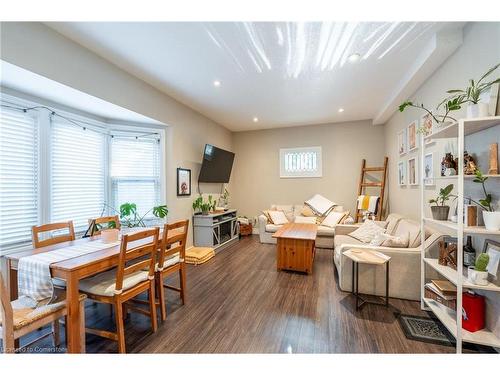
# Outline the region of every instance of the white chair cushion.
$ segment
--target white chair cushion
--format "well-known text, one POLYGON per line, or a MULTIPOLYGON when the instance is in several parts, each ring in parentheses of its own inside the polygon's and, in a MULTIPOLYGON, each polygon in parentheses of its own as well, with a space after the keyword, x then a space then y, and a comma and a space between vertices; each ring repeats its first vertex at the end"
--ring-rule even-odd
POLYGON ((312 224, 316 224, 316 217, 312 217, 296 216, 295 219, 295 223, 303 223, 312 224))
MULTIPOLYGON (((178 254, 175 255, 165 260, 164 261, 162 269, 165 269, 180 262, 180 255, 178 254)), ((158 271, 158 266, 157 269, 158 271)))
POLYGON ((385 228, 383 228, 373 221, 371 220, 366 220, 359 228, 348 235, 362 242, 367 243, 371 242, 375 238, 377 234, 385 232, 385 228))
MULTIPOLYGON (((87 293, 104 296, 112 296, 115 294, 116 286, 116 269, 114 269, 80 281, 80 290, 85 293, 87 293)), ((138 271, 124 277, 122 290, 127 290, 148 279, 148 271, 138 271)))
POLYGON ((304 202, 307 205, 316 213, 320 216, 323 216, 327 214, 336 204, 336 203, 331 201, 324 197, 318 194, 316 194, 310 199, 304 202))

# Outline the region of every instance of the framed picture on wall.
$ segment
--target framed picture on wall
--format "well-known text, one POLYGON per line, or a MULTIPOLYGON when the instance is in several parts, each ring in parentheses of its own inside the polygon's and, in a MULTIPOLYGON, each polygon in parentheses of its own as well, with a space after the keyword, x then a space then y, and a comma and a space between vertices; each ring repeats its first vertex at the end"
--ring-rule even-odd
POLYGON ((191 194, 191 169, 177 168, 177 196, 190 196, 191 194))
POLYGON ((407 171, 408 179, 408 184, 411 185, 417 185, 419 184, 418 179, 418 175, 417 160, 415 157, 413 158, 408 159, 408 167, 407 171))
POLYGON ((424 114, 420 119, 420 126, 423 130, 423 134, 425 136, 423 137, 428 136, 433 134, 433 119, 431 115, 429 114, 424 114))
POLYGON ((398 152, 400 156, 405 154, 407 151, 407 130, 406 128, 398 132, 397 136, 398 148, 398 152))
POLYGON ((399 186, 403 186, 406 185, 406 165, 404 161, 400 161, 398 164, 398 184, 399 186))
POLYGON ((434 185, 434 181, 433 176, 434 175, 433 168, 433 153, 429 153, 424 156, 424 185, 429 186, 430 186, 434 185))
POLYGON ((417 121, 413 121, 413 122, 409 124, 407 129, 408 143, 407 142, 408 151, 410 152, 417 149, 418 147, 418 142, 417 125, 418 127, 417 121))

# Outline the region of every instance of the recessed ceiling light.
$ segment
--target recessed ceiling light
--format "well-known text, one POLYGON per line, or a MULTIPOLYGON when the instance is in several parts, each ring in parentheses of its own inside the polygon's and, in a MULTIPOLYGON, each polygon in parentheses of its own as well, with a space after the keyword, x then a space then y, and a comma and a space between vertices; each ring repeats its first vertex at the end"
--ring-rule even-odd
POLYGON ((340 113, 344 112, 344 109, 343 108, 339 108, 338 111, 340 113))
POLYGON ((253 119, 253 123, 254 121, 255 123, 259 121, 260 120, 256 117, 254 117, 253 119))
POLYGON ((215 87, 219 87, 221 84, 222 83, 218 80, 215 80, 213 83, 213 84, 215 87))
POLYGON ((352 63, 358 62, 360 60, 361 56, 359 53, 353 53, 355 54, 351 54, 348 58, 348 61, 352 63))

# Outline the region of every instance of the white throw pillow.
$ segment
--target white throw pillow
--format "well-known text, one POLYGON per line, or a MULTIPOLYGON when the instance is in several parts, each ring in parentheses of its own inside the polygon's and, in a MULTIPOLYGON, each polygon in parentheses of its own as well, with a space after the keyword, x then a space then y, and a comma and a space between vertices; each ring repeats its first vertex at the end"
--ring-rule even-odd
POLYGON ((398 236, 386 235, 387 237, 383 243, 382 242, 382 246, 389 247, 404 248, 408 248, 409 246, 409 239, 410 235, 409 231, 406 235, 398 236))
POLYGON ((369 243, 380 233, 385 233, 385 229, 381 227, 375 223, 371 220, 366 220, 359 228, 348 235, 364 243, 369 243))
POLYGON ((336 203, 331 201, 324 197, 318 194, 316 194, 310 199, 304 202, 307 205, 316 213, 320 216, 326 215, 335 205, 336 207, 336 203))
POLYGON ((301 223, 316 224, 316 217, 312 217, 296 216, 295 219, 295 223, 301 223))
POLYGON ((273 224, 278 225, 289 223, 289 222, 284 212, 282 211, 268 211, 268 213, 273 224))
POLYGON ((321 225, 333 228, 334 227, 341 222, 348 213, 349 212, 341 212, 331 211, 321 223, 321 225))

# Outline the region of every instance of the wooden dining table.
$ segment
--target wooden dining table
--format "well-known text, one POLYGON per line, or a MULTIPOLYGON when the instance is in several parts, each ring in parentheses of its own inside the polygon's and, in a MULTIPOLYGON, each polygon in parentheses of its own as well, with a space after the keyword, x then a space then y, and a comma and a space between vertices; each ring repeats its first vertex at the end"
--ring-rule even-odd
MULTIPOLYGON (((79 285, 80 280, 113 268, 117 266, 120 250, 120 244, 115 246, 51 264, 50 266, 52 277, 62 279, 66 281, 66 300, 68 312, 67 321, 67 353, 85 353, 84 339, 85 335, 85 328, 80 320, 79 285)), ((20 259, 24 257, 73 246, 91 241, 99 241, 101 236, 94 236, 56 244, 36 249, 34 248, 24 251, 7 255, 5 257, 7 261, 10 296, 11 300, 18 299, 18 289, 17 266, 20 259)), ((162 231, 160 231, 160 241, 162 238, 162 231)), ((172 236, 176 235, 175 231, 172 236)))

